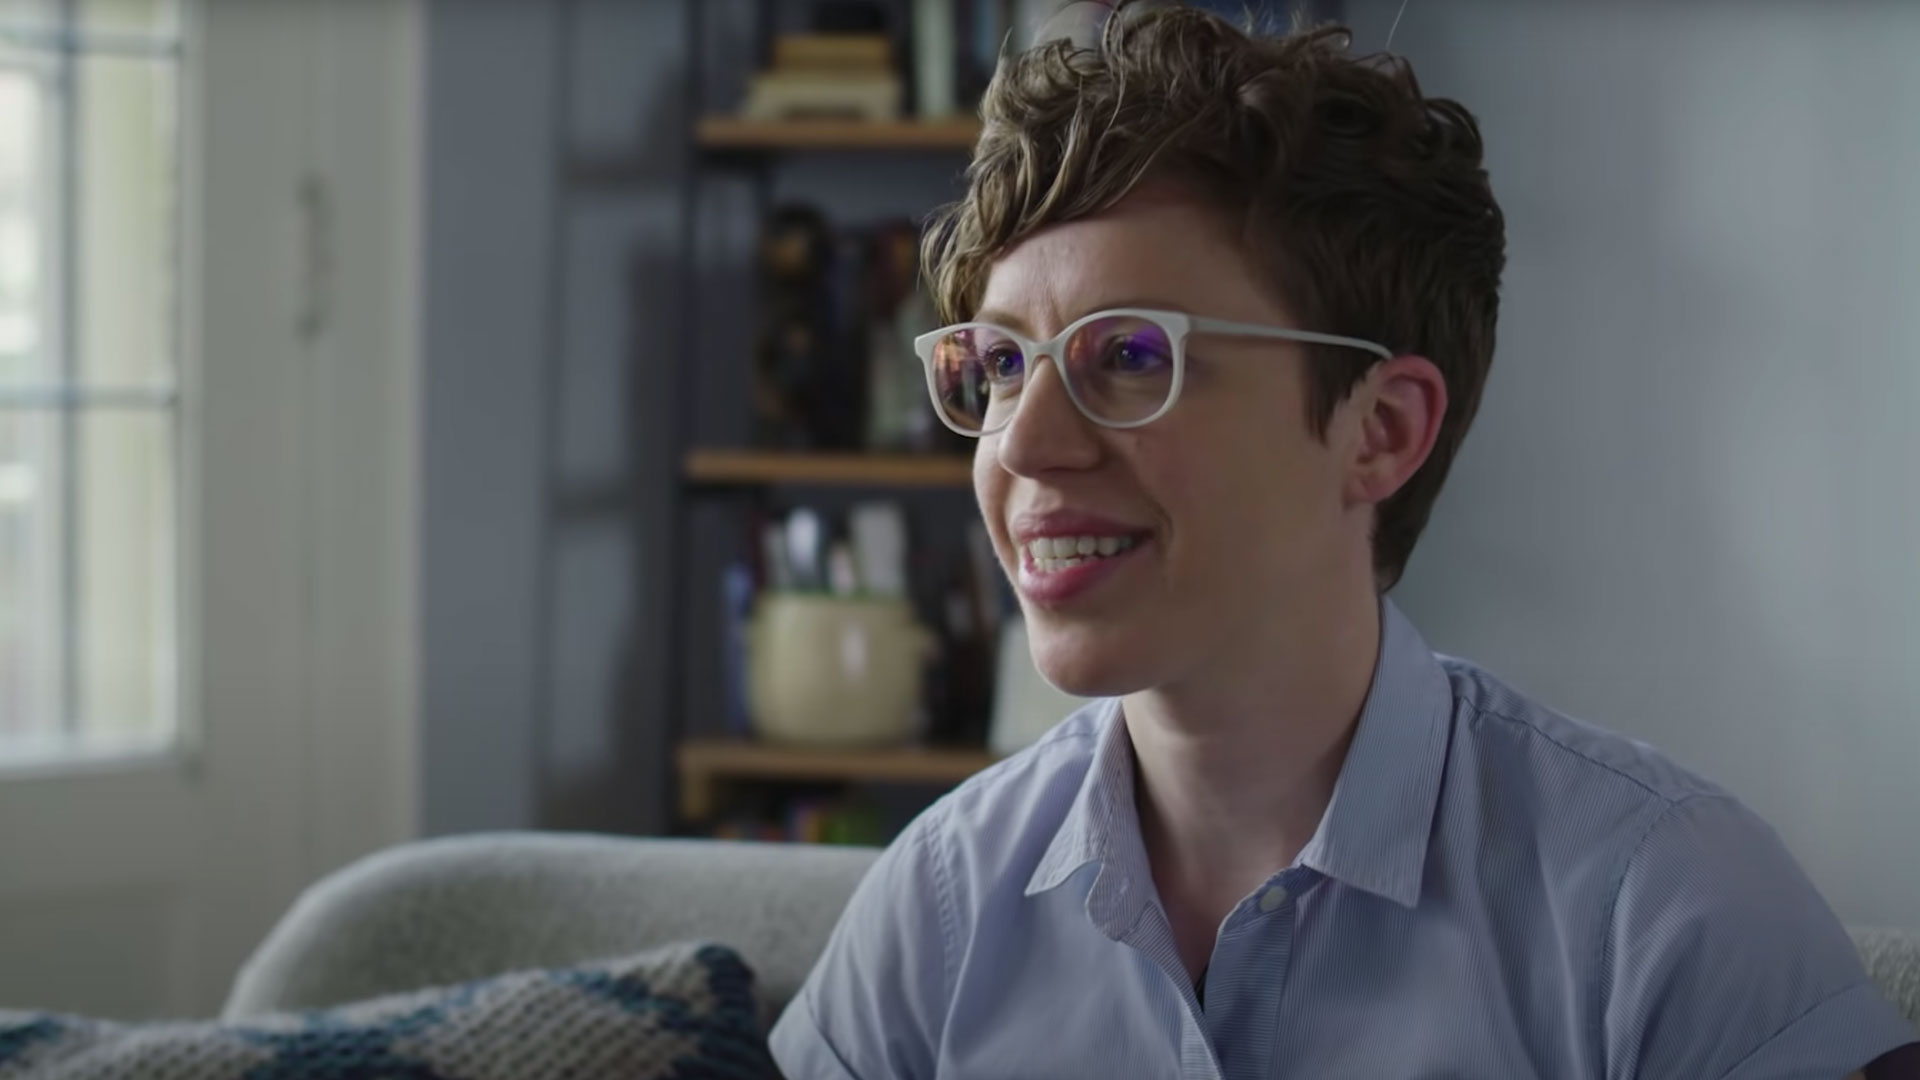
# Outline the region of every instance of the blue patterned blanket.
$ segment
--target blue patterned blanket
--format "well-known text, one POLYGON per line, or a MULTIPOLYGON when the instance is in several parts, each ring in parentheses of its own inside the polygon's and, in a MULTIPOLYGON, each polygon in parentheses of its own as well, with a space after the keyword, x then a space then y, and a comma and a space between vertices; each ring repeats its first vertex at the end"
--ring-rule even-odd
POLYGON ((718 944, 686 943, 615 960, 563 969, 526 971, 319 1011, 256 1018, 240 1023, 184 1022, 119 1023, 58 1014, 0 1010, 0 1080, 132 1080, 558 1080, 563 1077, 617 1080, 755 1080, 777 1076, 756 1021, 753 975, 736 953, 718 944))

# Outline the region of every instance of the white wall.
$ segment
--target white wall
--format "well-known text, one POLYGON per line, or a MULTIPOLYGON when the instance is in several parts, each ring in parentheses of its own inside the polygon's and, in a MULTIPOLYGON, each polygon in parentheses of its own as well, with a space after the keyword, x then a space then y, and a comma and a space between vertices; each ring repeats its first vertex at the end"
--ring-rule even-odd
POLYGON ((418 4, 219 0, 190 6, 182 98, 179 319, 182 326, 180 440, 171 472, 180 477, 183 745, 164 754, 23 769, 9 761, 0 780, 0 1006, 53 1009, 120 1018, 211 1015, 241 962, 305 886, 325 871, 412 835, 416 461, 414 310, 418 255, 410 222, 417 188, 418 4))
MULTIPOLYGON (((1554 706, 1652 742, 1730 788, 1773 822, 1845 919, 1920 927, 1920 478, 1920 85, 1920 4, 1888 2, 1613 5, 1485 0, 1412 1, 1393 45, 1412 59, 1428 93, 1458 97, 1482 118, 1494 185, 1509 218, 1510 256, 1497 357, 1481 415, 1398 598, 1440 650, 1471 656, 1554 706)), ((1379 49, 1398 0, 1349 4, 1361 51, 1379 49)))

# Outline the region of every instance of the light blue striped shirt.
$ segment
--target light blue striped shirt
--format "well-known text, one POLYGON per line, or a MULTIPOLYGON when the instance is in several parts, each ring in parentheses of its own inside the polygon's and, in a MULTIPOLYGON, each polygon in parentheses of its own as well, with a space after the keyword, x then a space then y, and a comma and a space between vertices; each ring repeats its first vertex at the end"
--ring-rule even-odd
POLYGON ((971 779, 916 819, 863 880, 815 970, 772 1034, 775 1057, 791 1080, 959 1077, 1417 1078, 1835 1079, 1917 1036, 1865 975, 1841 926, 1769 827, 1727 794, 1644 746, 1534 705, 1471 664, 1435 656, 1393 604, 1382 601, 1382 647, 1371 690, 1322 822, 1298 858, 1244 898, 1221 923, 1200 1001, 1181 964, 1152 880, 1136 817, 1131 743, 1112 700, 1083 708, 1032 747, 971 779))

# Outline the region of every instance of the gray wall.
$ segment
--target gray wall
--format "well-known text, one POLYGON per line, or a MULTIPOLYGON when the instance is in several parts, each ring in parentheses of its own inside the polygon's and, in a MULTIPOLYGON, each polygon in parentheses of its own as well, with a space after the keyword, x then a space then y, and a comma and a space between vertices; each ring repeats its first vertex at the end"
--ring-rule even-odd
POLYGON ((426 834, 523 824, 533 819, 536 801, 535 776, 525 765, 534 752, 537 636, 544 507, 542 390, 539 358, 545 355, 552 94, 550 5, 432 0, 427 9, 425 45, 422 337, 421 707, 419 823, 426 834))
POLYGON ((636 475, 633 454, 658 425, 631 413, 630 326, 673 326, 678 248, 683 5, 671 2, 528 3, 523 0, 431 0, 427 18, 424 371, 421 824, 427 834, 534 825, 646 829, 658 797, 661 754, 648 742, 658 709, 648 707, 657 679, 641 660, 650 655, 636 570, 654 551, 658 529, 635 529, 660 487, 657 477, 636 475), (620 190, 574 191, 559 181, 568 155, 637 159, 644 148, 648 174, 620 190), (584 512, 562 509, 581 490, 602 497, 584 512))
MULTIPOLYGON (((1920 926, 1920 618, 1920 510, 1915 475, 1920 450, 1920 184, 1920 5, 1894 2, 1611 5, 1504 0, 1413 1, 1395 38, 1430 92, 1457 96, 1482 118, 1495 188, 1509 217, 1511 255, 1496 362, 1480 419, 1398 597, 1440 650, 1469 655, 1564 710, 1648 740, 1733 789, 1773 823, 1846 919, 1920 926)), ((1379 48, 1398 2, 1351 3, 1361 48, 1379 48)))

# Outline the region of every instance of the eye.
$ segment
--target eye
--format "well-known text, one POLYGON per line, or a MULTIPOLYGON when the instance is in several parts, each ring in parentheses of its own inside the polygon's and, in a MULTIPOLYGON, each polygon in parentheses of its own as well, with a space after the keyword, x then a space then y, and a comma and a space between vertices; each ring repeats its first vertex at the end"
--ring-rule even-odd
POLYGON ((1006 342, 988 347, 982 356, 983 364, 987 378, 995 382, 1006 382, 1020 378, 1024 370, 1024 358, 1018 347, 1006 342))
POLYGON ((1163 373, 1172 367, 1171 351, 1162 336, 1151 333, 1133 333, 1110 338, 1101 352, 1101 368, 1110 373, 1120 375, 1150 375, 1163 373))

